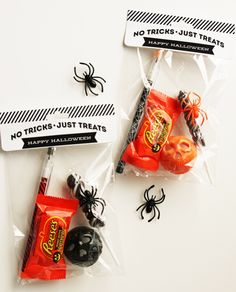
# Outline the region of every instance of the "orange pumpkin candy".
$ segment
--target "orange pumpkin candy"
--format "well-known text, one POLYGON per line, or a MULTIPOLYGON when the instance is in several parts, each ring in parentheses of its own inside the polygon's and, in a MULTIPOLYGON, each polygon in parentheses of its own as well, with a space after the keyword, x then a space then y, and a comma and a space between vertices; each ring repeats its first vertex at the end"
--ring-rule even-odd
POLYGON ((187 164, 194 160, 196 158, 197 154, 197 150, 195 145, 193 141, 188 138, 184 136, 173 136, 169 137, 167 142, 163 148, 161 153, 160 160, 161 163, 164 168, 169 171, 175 174, 182 174, 187 172, 193 167, 187 164))

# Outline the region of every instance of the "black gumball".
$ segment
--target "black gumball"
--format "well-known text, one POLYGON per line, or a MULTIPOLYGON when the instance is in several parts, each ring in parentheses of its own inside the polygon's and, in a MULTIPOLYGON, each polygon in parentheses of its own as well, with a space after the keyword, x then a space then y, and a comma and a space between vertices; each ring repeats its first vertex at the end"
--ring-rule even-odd
POLYGON ((102 251, 102 246, 103 248, 102 242, 98 233, 93 229, 89 227, 83 226, 79 226, 69 231, 65 242, 64 253, 67 259, 72 263, 82 267, 87 267, 93 265, 98 259, 102 251))

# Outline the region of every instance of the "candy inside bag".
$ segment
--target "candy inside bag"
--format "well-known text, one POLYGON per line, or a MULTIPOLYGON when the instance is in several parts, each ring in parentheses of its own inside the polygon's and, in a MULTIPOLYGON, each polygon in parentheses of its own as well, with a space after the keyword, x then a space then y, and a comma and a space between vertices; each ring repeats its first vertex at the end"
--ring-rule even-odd
MULTIPOLYGON (((143 50, 143 60, 149 59, 148 70, 144 67, 144 62, 140 62, 140 73, 144 87, 140 94, 135 107, 132 97, 131 100, 132 106, 135 110, 131 113, 128 107, 127 114, 131 121, 124 147, 117 164, 116 171, 119 174, 132 174, 145 177, 154 176, 164 177, 168 179, 184 179, 193 181, 198 180, 204 183, 208 183, 212 184, 215 173, 213 166, 217 147, 214 120, 215 117, 209 106, 212 96, 215 101, 215 77, 212 71, 208 72, 211 83, 204 84, 202 61, 206 62, 210 61, 204 57, 167 51, 159 55, 157 61, 152 51, 152 59, 150 59, 150 54, 147 50, 143 50), (157 62, 158 65, 153 65, 153 61, 157 62), (188 78, 194 74, 195 78, 188 78)), ((140 53, 137 54, 142 61, 140 53)), ((217 74, 216 65, 215 67, 215 74, 217 74)), ((131 91, 128 95, 132 96, 131 91)), ((208 64, 205 64, 208 70, 208 64)))
POLYGON ((145 108, 145 112, 142 120, 139 126, 138 132, 135 139, 127 146, 122 156, 121 160, 136 167, 144 170, 149 171, 155 172, 159 169, 160 155, 161 151, 167 140, 173 128, 173 127, 181 112, 181 108, 179 102, 175 99, 155 90, 151 90, 148 96, 145 108))
POLYGON ((66 264, 63 255, 64 245, 72 216, 75 214, 78 206, 78 200, 53 197, 38 194, 36 202, 36 206, 34 214, 34 226, 32 238, 32 244, 27 258, 24 258, 22 269, 20 275, 21 279, 30 279, 53 280, 66 278, 66 264))

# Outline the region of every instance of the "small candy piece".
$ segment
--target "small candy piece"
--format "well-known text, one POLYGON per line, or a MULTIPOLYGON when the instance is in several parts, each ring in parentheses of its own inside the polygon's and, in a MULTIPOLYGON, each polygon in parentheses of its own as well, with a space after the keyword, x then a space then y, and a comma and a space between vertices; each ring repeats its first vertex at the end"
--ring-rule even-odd
POLYGON ((163 149, 161 153, 161 157, 160 161, 163 167, 167 170, 171 172, 176 174, 180 174, 188 172, 192 167, 190 165, 186 165, 195 159, 197 155, 197 150, 195 145, 192 140, 191 140, 184 136, 171 136, 168 140, 163 149))
POLYGON ((65 199, 38 194, 36 202, 36 211, 34 223, 35 227, 33 231, 33 240, 28 260, 23 267, 20 276, 23 279, 38 279, 45 280, 64 279, 66 276, 66 266, 63 254, 64 245, 70 222, 73 215, 76 211, 78 206, 78 200, 65 199))
POLYGON ((103 248, 102 242, 98 233, 93 229, 89 227, 84 226, 80 226, 74 228, 70 230, 67 236, 65 244, 64 253, 68 260, 72 263, 82 267, 87 267, 93 265, 97 261, 99 257, 102 252, 102 246, 103 248))

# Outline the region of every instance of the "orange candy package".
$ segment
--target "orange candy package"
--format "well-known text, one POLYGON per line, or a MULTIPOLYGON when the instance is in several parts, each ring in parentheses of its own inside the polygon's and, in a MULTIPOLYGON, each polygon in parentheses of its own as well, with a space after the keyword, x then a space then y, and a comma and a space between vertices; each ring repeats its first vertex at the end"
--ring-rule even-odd
POLYGON ((138 132, 135 138, 127 147, 123 154, 122 159, 123 161, 136 167, 148 171, 157 171, 159 167, 160 153, 168 138, 171 132, 173 127, 181 112, 181 108, 177 100, 170 97, 162 93, 155 90, 151 90, 147 98, 144 116, 139 126, 138 132))
POLYGON ((30 248, 28 252, 27 258, 24 258, 20 277, 23 279, 30 279, 53 280, 66 278, 66 264, 63 256, 64 244, 72 216, 75 214, 78 206, 78 200, 53 197, 38 194, 36 202, 36 206, 34 216, 34 227, 32 237, 32 243, 29 248, 28 244, 25 249, 30 248))

